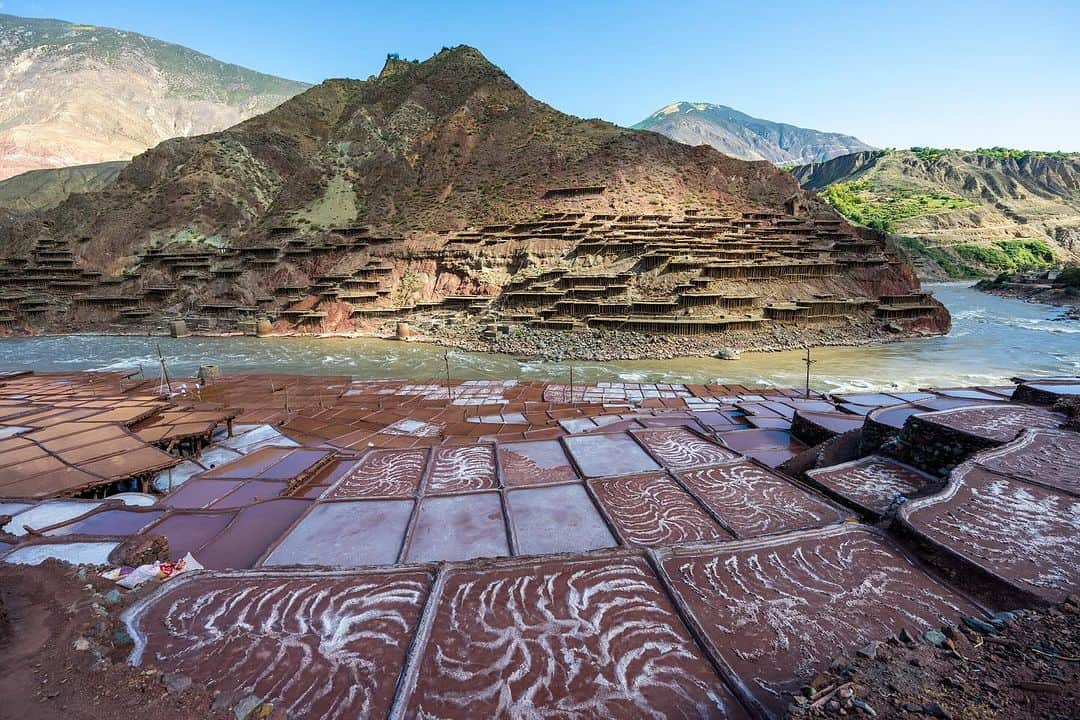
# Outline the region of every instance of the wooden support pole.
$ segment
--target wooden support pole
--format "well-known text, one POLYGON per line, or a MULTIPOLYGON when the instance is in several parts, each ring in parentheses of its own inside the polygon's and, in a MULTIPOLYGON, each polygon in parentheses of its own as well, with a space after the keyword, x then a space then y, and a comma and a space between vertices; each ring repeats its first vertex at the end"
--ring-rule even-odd
POLYGON ((811 365, 818 361, 811 359, 811 350, 809 346, 806 349, 806 356, 804 360, 806 367, 805 396, 808 400, 810 396, 810 379, 811 365))
POLYGON ((451 376, 449 358, 449 351, 444 351, 444 361, 446 373, 447 392, 449 403, 452 404, 454 400, 451 382, 451 376))

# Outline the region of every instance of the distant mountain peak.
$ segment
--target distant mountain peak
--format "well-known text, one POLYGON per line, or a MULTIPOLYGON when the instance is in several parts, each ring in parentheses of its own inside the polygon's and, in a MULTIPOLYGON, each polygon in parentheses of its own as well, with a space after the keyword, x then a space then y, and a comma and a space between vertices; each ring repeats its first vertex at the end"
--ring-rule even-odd
POLYGON ((819 131, 753 117, 728 106, 710 103, 679 101, 662 107, 633 128, 658 132, 683 143, 694 145, 709 145, 730 156, 746 160, 764 160, 783 166, 817 162, 874 148, 855 137, 839 133, 819 131))
POLYGON ((221 130, 267 110, 307 88, 307 84, 272 76, 219 60, 188 48, 129 31, 48 19, 25 18, 0 14, 0 95, 0 179, 30 170, 127 159, 166 139, 221 130))

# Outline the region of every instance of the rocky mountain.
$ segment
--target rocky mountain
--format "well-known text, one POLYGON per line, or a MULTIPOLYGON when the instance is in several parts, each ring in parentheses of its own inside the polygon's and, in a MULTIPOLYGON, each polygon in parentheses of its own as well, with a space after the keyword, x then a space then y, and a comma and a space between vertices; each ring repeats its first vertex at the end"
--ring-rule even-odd
POLYGON ((103 191, 74 197, 49 215, 49 224, 70 236, 90 238, 77 249, 82 260, 116 272, 136 249, 182 239, 219 245, 262 243, 276 227, 295 227, 311 232, 367 224, 382 233, 454 228, 519 219, 559 205, 544 194, 565 187, 603 187, 605 192, 571 202, 575 208, 612 213, 673 212, 693 204, 737 208, 778 207, 800 189, 789 175, 766 163, 748 163, 599 120, 584 120, 564 114, 534 99, 472 47, 442 51, 422 64, 390 58, 380 75, 367 81, 327 80, 269 111, 219 133, 168 140, 137 157, 103 191))
POLYGON ((825 161, 836 157, 873 149, 871 146, 850 135, 814 130, 752 117, 726 106, 704 103, 676 102, 664 107, 633 127, 637 129, 650 130, 689 145, 710 145, 725 154, 744 160, 765 160, 780 166, 786 166, 825 161))
POLYGON ((127 165, 127 160, 29 171, 0 181, 0 207, 19 212, 28 212, 56 207, 72 194, 98 191, 116 179, 121 169, 127 165))
POLYGON ((1080 247, 1080 154, 1026 151, 992 148, 971 151, 915 148, 858 153, 794 168, 792 173, 805 188, 816 191, 852 221, 904 236, 910 249, 925 259, 941 264, 949 275, 965 275, 1041 268, 1077 257, 1080 247))
POLYGON ((30 170, 127 159, 169 138, 218 131, 246 118, 266 111, 309 86, 222 62, 192 50, 135 33, 59 21, 0 15, 0 180, 30 170))
POLYGON ((884 332, 939 330, 949 322, 941 306, 917 292, 914 274, 878 234, 856 231, 787 174, 769 163, 739 161, 706 146, 692 147, 652 133, 569 116, 534 99, 476 50, 462 45, 417 63, 390 57, 380 75, 366 80, 327 80, 270 111, 218 133, 168 140, 133 159, 112 182, 95 192, 73 194, 59 206, 8 221, 1 276, 31 280, 30 297, 7 296, 19 315, 81 328, 187 317, 195 327, 219 327, 262 316, 279 331, 372 331, 381 323, 409 317, 431 337, 451 332, 444 320, 457 316, 458 345, 476 346, 478 328, 504 328, 482 342, 504 338, 505 323, 539 331, 746 332, 759 343, 840 342, 884 332), (878 296, 909 299, 878 310, 878 296), (56 293, 43 302, 33 292, 44 285, 56 293), (773 325, 794 323, 787 336, 773 325))

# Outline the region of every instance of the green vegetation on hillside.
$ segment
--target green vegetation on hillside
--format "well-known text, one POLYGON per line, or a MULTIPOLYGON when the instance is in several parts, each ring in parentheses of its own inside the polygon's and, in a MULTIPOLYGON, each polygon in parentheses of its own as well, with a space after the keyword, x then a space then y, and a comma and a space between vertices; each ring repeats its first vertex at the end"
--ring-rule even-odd
POLYGON ((1014 272, 1045 269, 1051 267, 1054 261, 1054 253, 1046 242, 1038 239, 1018 239, 1016 240, 1001 240, 988 245, 978 245, 964 244, 955 246, 955 251, 960 257, 988 268, 1009 272, 1014 272))
POLYGON ((939 266, 950 278, 963 278, 976 276, 980 274, 977 269, 959 260, 955 255, 951 254, 944 248, 928 245, 918 238, 907 236, 899 237, 900 245, 914 258, 924 258, 939 266))
POLYGON ((1002 159, 1018 159, 1029 157, 1064 159, 1072 159, 1080 157, 1080 153, 1074 152, 1022 150, 997 146, 988 148, 978 148, 974 150, 968 150, 914 146, 910 149, 920 160, 929 161, 934 161, 949 153, 974 155, 1002 159))
POLYGON ((962 244, 951 246, 932 246, 915 237, 900 237, 900 244, 912 256, 925 258, 940 266, 947 275, 954 278, 964 278, 1047 269, 1053 266, 1055 261, 1054 253, 1048 243, 1039 239, 1005 239, 982 245, 962 244))
POLYGON ((911 148, 911 150, 920 160, 929 161, 933 161, 938 159, 948 152, 946 149, 940 149, 916 146, 911 148))
POLYGON ((887 193, 876 190, 872 182, 867 180, 832 183, 821 194, 827 202, 852 221, 869 227, 888 232, 895 231, 896 222, 904 219, 974 206, 972 201, 942 193, 922 193, 909 189, 894 189, 887 193))

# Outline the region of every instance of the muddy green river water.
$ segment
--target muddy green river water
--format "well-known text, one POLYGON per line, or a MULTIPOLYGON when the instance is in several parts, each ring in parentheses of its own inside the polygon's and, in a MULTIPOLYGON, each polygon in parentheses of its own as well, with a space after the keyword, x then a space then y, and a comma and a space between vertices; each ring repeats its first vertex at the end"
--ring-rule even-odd
MULTIPOLYGON (((1080 374, 1080 322, 1062 319, 1062 309, 983 294, 959 283, 929 285, 953 315, 953 330, 947 336, 862 347, 815 349, 811 386, 819 390, 910 389, 922 386, 994 384, 1016 374, 1080 374)), ((0 339, 0 369, 26 369, 61 371, 142 369, 148 374, 158 374, 157 346, 161 346, 171 375, 192 375, 200 364, 218 364, 224 372, 270 372, 316 374, 344 374, 373 379, 445 377, 444 348, 431 345, 363 338, 165 338, 73 335, 60 337, 0 339)), ((801 387, 804 381, 803 352, 749 353, 734 362, 703 358, 606 362, 575 361, 573 365, 574 382, 613 381, 636 382, 707 382, 801 387)), ((450 351, 451 373, 457 379, 511 378, 568 381, 570 364, 487 354, 450 351)))

